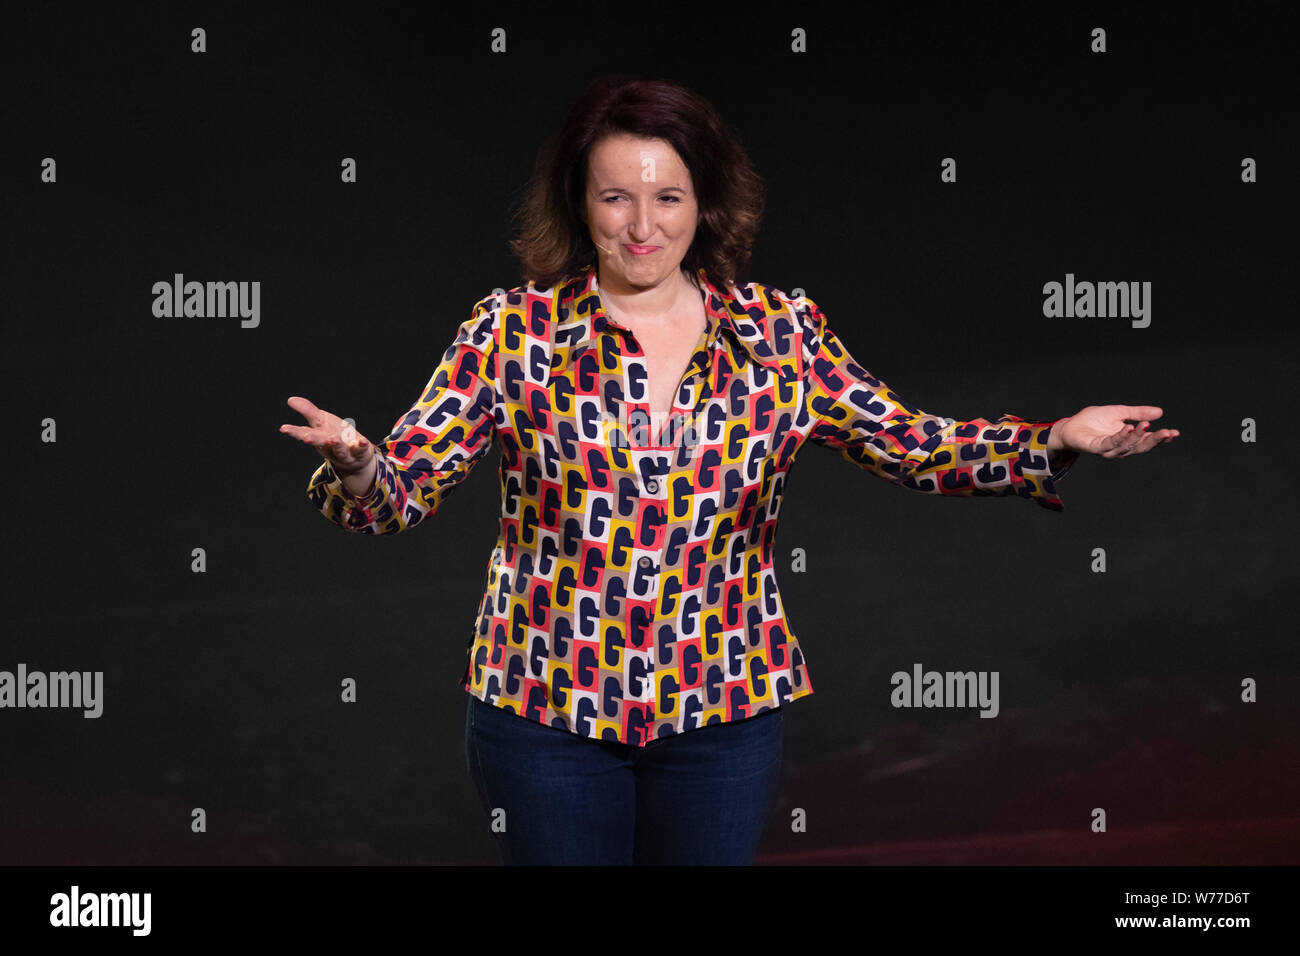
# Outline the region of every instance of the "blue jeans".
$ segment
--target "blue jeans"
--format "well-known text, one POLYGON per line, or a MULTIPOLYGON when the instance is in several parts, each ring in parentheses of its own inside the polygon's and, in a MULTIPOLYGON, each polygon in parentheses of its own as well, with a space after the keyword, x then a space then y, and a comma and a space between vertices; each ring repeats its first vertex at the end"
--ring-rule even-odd
POLYGON ((783 716, 779 707, 736 722, 706 726, 652 741, 645 748, 586 737, 536 722, 484 702, 468 693, 465 736, 467 765, 505 865, 750 865, 776 794, 782 754, 783 716))

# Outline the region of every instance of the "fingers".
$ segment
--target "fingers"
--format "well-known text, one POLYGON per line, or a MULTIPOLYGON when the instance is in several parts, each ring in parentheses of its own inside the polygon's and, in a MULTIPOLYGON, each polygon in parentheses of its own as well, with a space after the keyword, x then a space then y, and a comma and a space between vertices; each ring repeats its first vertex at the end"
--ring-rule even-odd
POLYGON ((279 431, 315 448, 322 456, 332 460, 347 462, 352 459, 361 460, 365 455, 370 444, 364 437, 354 432, 352 441, 336 436, 325 435, 317 430, 287 424, 280 426, 279 431))
POLYGON ((300 396, 292 396, 287 400, 287 404, 310 422, 314 424, 321 414, 321 410, 311 402, 305 398, 300 396))
POLYGON ((310 428, 305 430, 302 426, 282 426, 280 431, 307 440, 303 433, 307 432, 314 433, 323 426, 327 424, 328 415, 308 400, 300 396, 292 396, 286 401, 288 405, 304 417, 310 428))
POLYGON ((290 396, 285 403, 304 417, 309 426, 282 424, 279 431, 314 447, 324 455, 327 449, 336 451, 345 446, 354 454, 360 453, 365 447, 364 439, 358 442, 359 436, 350 420, 340 420, 302 396, 290 396), (342 445, 337 444, 340 434, 343 440, 342 445))
POLYGON ((340 438, 345 445, 354 446, 357 442, 359 436, 351 419, 342 419, 340 430, 340 438))
POLYGON ((1157 419, 1162 416, 1163 411, 1160 407, 1152 406, 1122 406, 1126 419, 1138 421, 1151 421, 1157 419))
POLYGON ((331 440, 315 429, 285 424, 280 426, 279 431, 296 439, 304 444, 309 445, 324 453, 324 449, 331 440))
POLYGON ((322 430, 315 428, 298 425, 286 424, 279 426, 279 432, 295 438, 307 444, 318 446, 324 442, 328 437, 322 430))
POLYGON ((363 455, 369 444, 363 437, 357 436, 355 440, 350 441, 346 439, 334 438, 327 439, 324 444, 328 446, 330 450, 336 453, 346 452, 348 455, 359 458, 363 455))
POLYGON ((1179 436, 1180 432, 1175 429, 1164 429, 1154 432, 1149 431, 1149 421, 1143 420, 1137 426, 1127 425, 1118 433, 1111 437, 1112 446, 1101 454, 1104 458, 1120 458, 1142 453, 1160 444, 1166 443, 1179 436))
POLYGON ((1146 422, 1142 422, 1139 426, 1125 424, 1120 431, 1108 439, 1110 446, 1108 450, 1102 453, 1102 457, 1109 458, 1121 458, 1131 454, 1141 440, 1145 433, 1146 422))
POLYGON ((1115 434, 1107 438, 1105 450, 1100 453, 1103 458, 1112 458, 1121 457, 1131 444, 1130 437, 1135 427, 1126 424, 1115 434))
POLYGON ((1142 450, 1142 443, 1148 436, 1149 422, 1144 420, 1136 426, 1126 426, 1129 430, 1116 453, 1116 457, 1126 457, 1142 450))

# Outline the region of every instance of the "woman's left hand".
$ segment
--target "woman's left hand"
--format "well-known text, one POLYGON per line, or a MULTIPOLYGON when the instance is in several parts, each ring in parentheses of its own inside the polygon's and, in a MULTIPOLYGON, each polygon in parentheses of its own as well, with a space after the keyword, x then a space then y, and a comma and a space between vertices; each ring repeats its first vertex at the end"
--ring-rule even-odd
POLYGON ((1072 451, 1097 454, 1105 458, 1120 458, 1142 453, 1179 436, 1179 430, 1167 428, 1149 432, 1149 423, 1163 415, 1162 409, 1154 406, 1107 405, 1103 406, 1088 406, 1054 425, 1049 436, 1048 452, 1072 451), (1137 421, 1136 425, 1128 424, 1126 420, 1137 421))

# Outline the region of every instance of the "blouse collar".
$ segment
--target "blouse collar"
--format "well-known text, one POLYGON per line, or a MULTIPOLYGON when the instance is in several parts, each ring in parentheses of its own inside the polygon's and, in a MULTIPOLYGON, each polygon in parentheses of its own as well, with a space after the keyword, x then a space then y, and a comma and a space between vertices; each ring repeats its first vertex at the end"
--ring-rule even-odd
MULTIPOLYGON (((697 269, 696 277, 705 306, 707 339, 710 348, 726 346, 720 339, 720 333, 724 333, 744 351, 746 357, 775 371, 781 371, 781 360, 767 342, 758 324, 737 300, 733 288, 716 285, 709 280, 705 268, 697 269)), ((564 342, 570 347, 555 371, 560 371, 596 340, 599 334, 609 331, 610 320, 600 299, 597 268, 593 265, 584 268, 572 279, 564 283, 557 291, 557 344, 564 342)))

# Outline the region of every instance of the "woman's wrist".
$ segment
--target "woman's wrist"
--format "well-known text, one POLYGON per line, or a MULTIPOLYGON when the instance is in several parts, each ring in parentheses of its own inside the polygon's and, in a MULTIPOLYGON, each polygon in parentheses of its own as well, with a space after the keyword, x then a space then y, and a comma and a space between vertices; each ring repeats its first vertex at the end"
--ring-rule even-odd
POLYGON ((1067 455, 1068 451, 1060 435, 1061 428, 1069 421, 1071 416, 1067 416, 1053 422, 1048 437, 1046 449, 1051 457, 1067 455))
POLYGON ((376 487, 377 469, 376 456, 372 455, 368 463, 359 471, 339 476, 341 484, 348 495, 355 499, 362 500, 372 496, 376 487))

